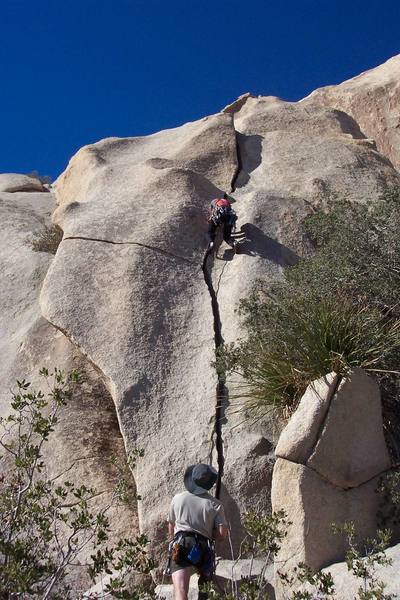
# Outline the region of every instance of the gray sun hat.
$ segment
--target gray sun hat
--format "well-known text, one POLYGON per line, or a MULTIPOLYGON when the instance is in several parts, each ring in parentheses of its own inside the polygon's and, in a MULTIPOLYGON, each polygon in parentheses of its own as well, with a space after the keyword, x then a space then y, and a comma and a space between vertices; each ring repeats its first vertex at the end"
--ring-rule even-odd
POLYGON ((218 479, 218 473, 214 467, 201 463, 187 467, 184 477, 184 484, 186 489, 190 492, 196 495, 200 495, 208 492, 218 479))

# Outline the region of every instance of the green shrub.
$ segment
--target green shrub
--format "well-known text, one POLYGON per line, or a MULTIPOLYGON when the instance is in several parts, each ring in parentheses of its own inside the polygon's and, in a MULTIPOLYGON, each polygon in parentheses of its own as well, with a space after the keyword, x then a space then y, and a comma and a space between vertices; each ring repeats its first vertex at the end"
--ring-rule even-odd
MULTIPOLYGON (((337 597, 335 582, 330 572, 314 571, 305 563, 300 563, 289 572, 285 571, 285 562, 279 560, 278 553, 287 535, 291 524, 285 511, 282 510, 269 514, 258 511, 252 511, 244 515, 243 522, 245 534, 237 556, 232 554, 232 573, 230 582, 224 587, 219 583, 207 583, 203 589, 211 600, 268 600, 276 597, 269 584, 267 570, 272 561, 278 556, 275 572, 283 587, 283 596, 289 600, 329 600, 337 597), (240 559, 250 558, 248 575, 239 579, 235 575, 235 568, 240 559), (254 569, 256 557, 262 560, 261 567, 254 569)), ((359 584, 355 600, 394 600, 394 595, 385 593, 386 584, 378 577, 378 567, 391 565, 392 561, 386 553, 390 538, 390 530, 378 530, 375 539, 367 539, 357 544, 355 528, 351 521, 339 526, 332 524, 332 528, 335 533, 345 536, 347 547, 345 558, 348 571, 359 584)))
MULTIPOLYGON (((51 479, 47 473, 43 450, 57 424, 60 410, 70 399, 73 387, 79 383, 79 375, 74 371, 66 375, 57 368, 51 375, 46 369, 42 369, 48 393, 32 390, 30 383, 25 381, 17 382, 18 388, 11 401, 12 414, 0 419, 0 470, 1 474, 0 503, 0 600, 22 599, 27 600, 65 600, 82 597, 72 591, 64 579, 79 563, 79 556, 83 549, 90 550, 91 555, 86 567, 93 581, 105 574, 113 575, 104 587, 104 593, 109 597, 137 600, 141 595, 137 590, 127 591, 125 576, 132 571, 148 574, 155 564, 147 554, 148 539, 144 535, 120 539, 114 547, 109 544, 111 526, 107 513, 111 506, 127 499, 127 487, 122 481, 118 482, 109 506, 101 510, 95 509, 91 500, 100 495, 98 491, 83 484, 75 484, 66 480, 66 471, 51 479)), ((135 464, 136 458, 144 454, 138 449, 129 459, 132 468, 135 464)), ((99 596, 92 595, 93 600, 99 596)))
MULTIPOLYGON (((352 205, 345 201, 330 199, 325 212, 317 212, 305 220, 304 227, 314 247, 314 254, 303 259, 296 265, 285 270, 285 279, 281 283, 258 282, 250 296, 240 302, 240 311, 248 337, 235 346, 230 346, 222 350, 217 358, 219 372, 240 374, 241 380, 233 395, 246 401, 245 405, 253 415, 261 416, 271 410, 292 411, 309 382, 332 371, 344 373, 352 367, 359 366, 374 373, 380 373, 382 386, 386 391, 386 400, 393 402, 396 397, 400 354, 400 329, 398 299, 400 295, 400 245, 398 233, 400 226, 400 189, 396 188, 387 191, 376 204, 352 205)), ((391 429, 397 429, 393 416, 395 412, 391 406, 391 429)))
POLYGON ((377 306, 382 310, 399 312, 400 270, 400 186, 388 189, 380 198, 366 204, 353 204, 329 194, 325 210, 317 211, 304 221, 304 230, 316 253, 302 260, 295 266, 287 269, 285 274, 287 283, 298 292, 321 299, 343 293, 348 297, 369 306, 377 306))

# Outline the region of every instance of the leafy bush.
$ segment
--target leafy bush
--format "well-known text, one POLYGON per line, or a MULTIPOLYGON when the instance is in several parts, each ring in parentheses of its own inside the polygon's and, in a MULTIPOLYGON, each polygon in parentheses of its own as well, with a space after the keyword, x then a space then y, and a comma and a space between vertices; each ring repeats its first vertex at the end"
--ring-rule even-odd
MULTIPOLYGON (((291 525, 284 510, 269 514, 258 511, 252 511, 244 515, 243 522, 245 534, 237 557, 233 556, 231 581, 224 588, 213 583, 204 586, 210 600, 268 600, 276 595, 272 593, 267 576, 267 568, 276 557, 287 534, 288 527, 291 525), (235 575, 235 568, 239 560, 245 557, 250 558, 249 574, 238 581, 235 575), (255 571, 254 567, 256 558, 262 558, 264 564, 255 571)), ((394 600, 393 595, 385 593, 386 584, 377 576, 377 566, 390 566, 392 561, 386 555, 391 533, 387 530, 379 530, 375 539, 369 539, 360 544, 356 542, 355 528, 351 521, 340 526, 332 525, 333 532, 346 535, 347 547, 345 559, 348 570, 360 583, 355 600, 394 600)), ((281 568, 276 571, 284 590, 284 597, 290 600, 327 600, 335 597, 335 582, 330 572, 313 571, 306 563, 300 563, 289 573, 284 571, 284 563, 279 563, 281 568)))
MULTIPOLYGON (((67 375, 56 368, 51 376, 46 369, 41 369, 49 390, 47 395, 32 390, 29 382, 17 381, 18 389, 13 396, 11 404, 13 411, 9 416, 0 419, 0 446, 2 453, 0 460, 1 483, 0 498, 0 600, 12 600, 17 598, 32 599, 61 599, 78 598, 64 581, 66 576, 76 565, 77 559, 84 548, 92 550, 91 560, 86 566, 93 580, 104 573, 113 574, 105 589, 112 597, 138 599, 138 592, 128 593, 125 584, 125 577, 131 569, 147 574, 154 565, 147 552, 148 539, 142 535, 133 539, 125 538, 120 540, 114 548, 107 545, 110 529, 107 512, 111 505, 126 495, 126 485, 119 483, 110 505, 102 510, 94 510, 90 501, 98 495, 96 489, 63 480, 65 473, 49 479, 42 455, 43 447, 56 426, 60 409, 71 396, 73 386, 79 384, 79 375, 74 371, 67 375)), ((136 455, 142 455, 139 450, 131 459, 134 467, 136 455)))
POLYGON ((246 535, 241 543, 238 557, 233 556, 232 575, 229 587, 225 591, 214 583, 207 583, 204 588, 210 600, 267 600, 271 597, 268 591, 269 584, 266 578, 266 570, 276 556, 287 533, 287 528, 291 523, 287 520, 285 511, 281 510, 271 514, 267 514, 259 511, 252 511, 245 514, 243 518, 243 523, 246 535), (247 555, 251 558, 249 575, 238 582, 234 575, 235 567, 240 559, 247 555), (263 565, 257 575, 252 571, 255 557, 262 557, 263 565))
POLYGON ((399 311, 397 304, 400 291, 400 245, 398 233, 400 225, 400 189, 390 189, 376 204, 357 205, 331 198, 324 212, 317 212, 306 220, 304 226, 314 247, 314 254, 303 259, 296 265, 285 270, 285 281, 274 283, 258 282, 250 297, 241 301, 240 310, 248 336, 236 346, 229 346, 220 352, 217 362, 220 372, 238 373, 245 380, 236 387, 236 396, 244 399, 252 414, 260 416, 271 410, 292 411, 309 382, 331 371, 343 373, 356 365, 375 373, 380 373, 392 399, 395 395, 392 383, 398 381, 398 369, 400 354, 400 332, 399 311))
POLYGON ((388 188, 380 198, 366 204, 354 204, 339 198, 332 194, 328 195, 325 210, 319 210, 305 220, 304 228, 312 247, 317 252, 286 271, 287 282, 298 292, 304 290, 303 295, 318 298, 334 297, 339 293, 367 306, 378 306, 381 310, 399 313, 400 267, 400 187, 388 188))
POLYGON ((345 560, 349 572, 361 581, 357 596, 359 600, 395 600, 394 595, 385 593, 386 584, 377 577, 376 570, 376 566, 391 566, 392 560, 386 556, 386 550, 389 544, 391 536, 390 530, 377 530, 377 538, 369 538, 361 545, 356 543, 356 535, 354 523, 348 522, 340 527, 333 525, 333 531, 340 534, 343 533, 346 535, 348 548, 346 552, 345 560))

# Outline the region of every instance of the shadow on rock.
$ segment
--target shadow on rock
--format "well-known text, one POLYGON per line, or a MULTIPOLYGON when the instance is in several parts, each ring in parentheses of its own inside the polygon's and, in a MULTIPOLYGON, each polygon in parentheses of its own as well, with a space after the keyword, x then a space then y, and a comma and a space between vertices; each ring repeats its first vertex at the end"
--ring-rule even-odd
POLYGON ((241 232, 245 233, 246 239, 240 243, 240 254, 245 254, 251 256, 255 256, 267 259, 283 267, 287 266, 291 266, 297 263, 300 257, 290 249, 267 235, 260 229, 251 223, 247 223, 241 226, 241 232))
POLYGON ((263 137, 260 135, 246 135, 241 133, 237 133, 237 146, 239 166, 239 171, 236 179, 234 183, 234 189, 245 186, 250 181, 250 173, 256 169, 261 164, 262 158, 262 143, 263 137))
MULTIPOLYGON (((242 524, 240 511, 236 500, 230 495, 226 486, 222 482, 221 489, 221 493, 220 498, 225 510, 226 517, 230 525, 231 539, 233 551, 236 557, 239 551, 241 542, 245 536, 245 531, 242 524)), ((232 551, 228 540, 224 540, 222 541, 218 541, 217 550, 218 554, 225 558, 233 559, 232 555, 232 551)))

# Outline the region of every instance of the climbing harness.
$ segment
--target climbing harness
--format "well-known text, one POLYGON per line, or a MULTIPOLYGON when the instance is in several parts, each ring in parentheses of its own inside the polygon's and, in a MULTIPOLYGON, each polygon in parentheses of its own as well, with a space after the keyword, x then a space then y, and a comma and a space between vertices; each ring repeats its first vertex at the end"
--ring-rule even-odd
POLYGON ((178 563, 182 561, 187 561, 199 570, 206 579, 211 579, 215 571, 215 542, 195 532, 189 531, 178 531, 168 546, 167 564, 162 575, 171 576, 171 561, 178 563), (195 542, 190 549, 186 548, 184 542, 185 538, 194 538, 195 542))

